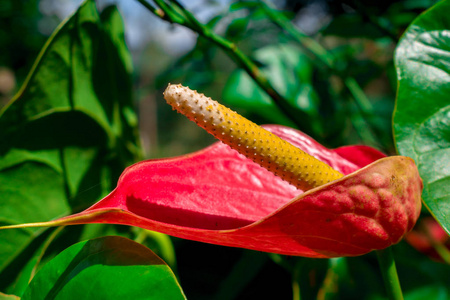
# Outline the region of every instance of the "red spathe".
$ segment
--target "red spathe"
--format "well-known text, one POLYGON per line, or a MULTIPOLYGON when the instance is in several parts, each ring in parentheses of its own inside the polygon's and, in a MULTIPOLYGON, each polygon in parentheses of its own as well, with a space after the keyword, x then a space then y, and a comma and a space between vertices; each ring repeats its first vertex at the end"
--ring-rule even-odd
POLYGON ((411 159, 399 156, 387 158, 377 150, 364 146, 349 146, 332 150, 324 147, 299 131, 281 126, 270 125, 265 128, 346 175, 340 179, 304 193, 230 148, 219 142, 199 152, 175 158, 144 161, 127 168, 119 180, 117 188, 109 195, 88 209, 80 213, 54 221, 59 224, 110 223, 137 226, 182 238, 209 243, 283 254, 312 257, 329 257, 362 255, 372 250, 385 248, 399 241, 414 225, 420 213, 422 185, 416 166, 411 159))

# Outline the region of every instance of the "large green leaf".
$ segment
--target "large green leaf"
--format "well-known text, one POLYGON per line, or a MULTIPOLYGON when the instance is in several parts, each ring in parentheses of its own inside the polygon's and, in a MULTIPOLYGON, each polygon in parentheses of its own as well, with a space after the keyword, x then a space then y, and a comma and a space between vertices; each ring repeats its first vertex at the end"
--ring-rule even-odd
POLYGON ((157 256, 147 248, 126 238, 110 236, 82 242, 73 245, 62 252, 42 268, 31 281, 22 298, 27 299, 185 299, 183 292, 170 268, 157 256))
POLYGON ((423 199, 425 204, 441 225, 450 233, 450 19, 448 13, 450 9, 450 1, 446 0, 439 3, 417 18, 406 31, 397 48, 395 58, 399 83, 394 121, 394 131, 397 147, 400 154, 412 157, 417 163, 424 185, 423 199))
MULTIPOLYGON (((0 223, 6 225, 34 221, 48 220, 83 209, 103 196, 113 188, 121 171, 136 158, 136 119, 132 108, 131 85, 131 59, 125 44, 122 20, 115 6, 106 8, 99 17, 94 0, 88 0, 81 5, 77 12, 58 28, 45 45, 19 94, 0 112, 0 223)), ((17 273, 29 257, 24 251, 41 234, 43 230, 24 229, 0 231, 0 273, 7 268, 17 273)), ((0 274, 0 289, 4 288, 16 275, 6 272, 0 274)))

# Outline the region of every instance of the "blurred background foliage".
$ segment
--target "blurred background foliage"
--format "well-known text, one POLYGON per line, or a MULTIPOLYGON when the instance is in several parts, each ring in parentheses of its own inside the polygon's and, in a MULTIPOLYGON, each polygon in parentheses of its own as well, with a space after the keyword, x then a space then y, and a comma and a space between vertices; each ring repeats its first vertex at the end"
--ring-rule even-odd
MULTIPOLYGON (((256 1, 198 0, 182 2, 198 19, 216 33, 235 43, 265 74, 274 88, 285 97, 291 113, 288 117, 222 49, 188 29, 162 20, 149 12, 137 1, 114 1, 98 0, 99 10, 111 4, 117 5, 125 21, 127 43, 132 55, 134 68, 133 77, 135 106, 139 116, 140 137, 145 158, 167 157, 195 151, 214 142, 213 138, 184 117, 173 112, 163 99, 162 92, 168 83, 182 83, 226 104, 257 123, 277 123, 299 128, 330 148, 351 144, 365 144, 373 146, 388 154, 394 154, 391 119, 394 106, 396 87, 393 52, 402 33, 415 17, 438 1, 428 0, 379 1, 293 0, 264 2, 256 1)), ((64 241, 64 246, 74 241, 108 233, 134 237, 160 254, 174 269, 189 299, 247 299, 276 294, 278 299, 289 299, 300 290, 306 300, 318 294, 321 299, 333 299, 337 284, 348 299, 381 299, 383 289, 375 256, 322 260, 284 257, 175 239, 175 253, 170 253, 167 237, 136 229, 98 224, 91 226, 88 232, 71 228, 73 241, 64 241)), ((62 20, 71 14, 82 1, 76 0, 0 0, 0 109, 18 91, 45 41, 62 20)), ((419 272, 423 281, 409 280, 404 293, 430 281, 431 285, 412 292, 409 299, 420 299, 424 295, 439 295, 441 286, 433 283, 432 278, 438 278, 442 268, 427 260, 402 242, 396 249, 398 257, 414 256, 419 265, 411 266, 410 261, 398 261, 401 279, 419 272)), ((57 242, 47 253, 56 253, 62 249, 57 242)), ((40 238, 40 243, 52 234, 50 230, 40 238)))
MULTIPOLYGON (((233 42, 265 72, 278 92, 285 95, 301 122, 286 117, 234 62, 221 49, 186 28, 163 21, 144 9, 137 1, 114 1, 98 0, 99 9, 111 4, 117 4, 125 20, 127 42, 134 59, 134 78, 136 106, 140 116, 141 139, 147 157, 172 156, 196 150, 212 142, 212 138, 180 116, 173 113, 163 100, 161 92, 169 82, 187 85, 223 102, 258 123, 277 123, 299 128, 330 147, 359 143, 372 145, 389 154, 394 152, 391 130, 391 116, 395 100, 396 82, 392 59, 395 46, 403 31, 418 14, 436 2, 432 0, 410 0, 389 2, 314 0, 292 1, 273 1, 270 6, 282 11, 284 16, 294 24, 297 30, 313 38, 332 62, 332 67, 312 53, 307 41, 302 41, 280 25, 258 1, 185 1, 186 8, 215 32, 233 42), (362 102, 355 101, 355 91, 347 87, 352 84, 358 86, 362 102)), ((2 106, 18 90, 38 53, 51 33, 62 20, 73 12, 81 0, 60 1, 52 0, 14 1, 2 0, 0 4, 0 99, 2 106)))

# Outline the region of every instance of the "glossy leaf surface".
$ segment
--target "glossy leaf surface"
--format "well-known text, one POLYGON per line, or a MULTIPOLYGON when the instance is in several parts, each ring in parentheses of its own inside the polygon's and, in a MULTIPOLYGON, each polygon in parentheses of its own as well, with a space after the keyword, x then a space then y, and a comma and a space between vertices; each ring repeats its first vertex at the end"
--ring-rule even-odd
POLYGON ((344 174, 349 174, 341 179, 303 193, 220 142, 199 152, 176 158, 140 162, 126 169, 119 180, 117 188, 108 196, 84 212, 54 221, 34 225, 41 226, 92 223, 113 223, 137 226, 183 238, 204 242, 283 254, 316 257, 352 256, 367 253, 374 249, 384 248, 399 241, 414 225, 420 211, 420 197, 422 186, 416 167, 411 159, 403 157, 382 158, 383 154, 369 147, 353 146, 329 150, 302 133, 293 129, 273 125, 266 128, 298 147, 327 163, 344 174))
POLYGON ((442 1, 416 19, 404 35, 396 51, 395 57, 399 84, 394 122, 394 130, 397 147, 400 154, 413 158, 417 164, 424 183, 423 200, 427 207, 449 234, 450 232, 450 110, 449 100, 450 94, 450 21, 448 17, 448 11, 450 11, 450 1, 442 1))
POLYGON ((86 241, 75 244, 62 252, 42 268, 31 281, 22 299, 164 299, 185 299, 183 292, 170 268, 157 256, 147 248, 126 238, 110 236, 86 241))
MULTIPOLYGON (((124 167, 134 161, 136 154, 132 148, 138 138, 134 132, 136 122, 132 106, 130 73, 131 59, 125 44, 123 24, 116 7, 108 7, 99 15, 94 1, 85 1, 73 16, 59 27, 42 50, 24 85, 18 94, 0 113, 0 214, 0 223, 5 225, 51 219, 84 209, 105 195, 113 188, 112 183, 116 181, 124 167)), ((28 257, 18 255, 41 234, 43 230, 22 229, 0 232, 0 272, 16 261, 20 266, 28 257)), ((13 277, 12 273, 0 273, 0 288, 13 277)), ((12 267, 13 272, 19 272, 18 267, 12 267)))

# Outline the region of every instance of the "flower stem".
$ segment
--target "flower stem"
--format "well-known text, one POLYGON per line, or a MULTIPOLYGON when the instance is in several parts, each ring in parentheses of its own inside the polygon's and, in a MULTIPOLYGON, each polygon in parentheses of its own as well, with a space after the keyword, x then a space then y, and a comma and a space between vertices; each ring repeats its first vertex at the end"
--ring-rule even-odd
POLYGON ((385 249, 376 251, 378 260, 380 267, 383 279, 389 299, 392 300, 403 300, 402 290, 400 284, 391 247, 385 249))
POLYGON ((275 9, 273 5, 269 4, 264 1, 260 1, 259 3, 263 9, 266 14, 272 22, 282 30, 286 31, 290 35, 305 49, 318 59, 312 60, 315 62, 319 62, 325 65, 328 69, 334 70, 335 66, 335 60, 334 56, 330 53, 316 41, 298 29, 286 16, 275 9))
POLYGON ((205 38, 226 52, 229 57, 241 68, 245 70, 258 86, 264 90, 271 98, 276 106, 300 128, 302 127, 302 123, 298 120, 298 115, 286 98, 277 91, 272 85, 266 76, 251 59, 240 50, 235 43, 228 40, 217 34, 206 25, 198 21, 192 13, 183 6, 180 2, 175 0, 169 1, 169 4, 162 0, 157 0, 153 1, 161 8, 158 9, 150 4, 145 0, 136 0, 151 12, 162 19, 172 23, 179 24, 188 28, 205 38))
POLYGON ((293 300, 301 300, 300 280, 300 275, 303 270, 302 271, 302 267, 304 264, 304 260, 297 260, 295 264, 295 266, 292 273, 292 284, 293 300))

